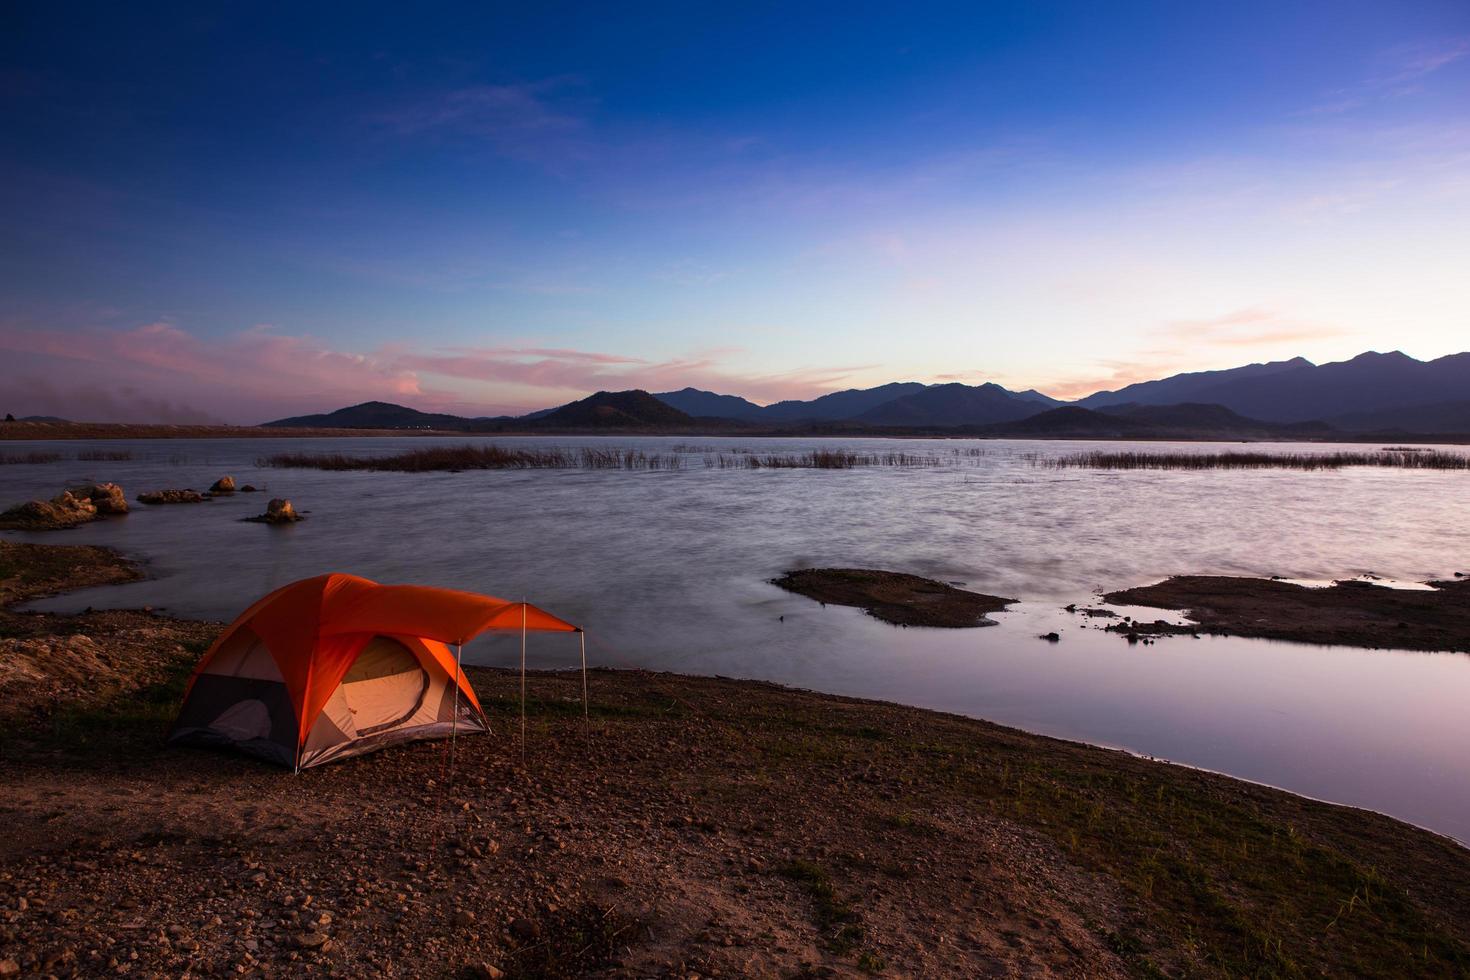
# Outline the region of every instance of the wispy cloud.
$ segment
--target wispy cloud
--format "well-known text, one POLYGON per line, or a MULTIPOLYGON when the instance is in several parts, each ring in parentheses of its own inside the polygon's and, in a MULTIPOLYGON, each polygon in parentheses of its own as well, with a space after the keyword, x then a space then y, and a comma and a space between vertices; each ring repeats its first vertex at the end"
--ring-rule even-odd
POLYGON ((427 95, 371 117, 373 123, 400 137, 432 137, 475 140, 504 156, 533 162, 561 164, 594 156, 586 99, 572 99, 567 93, 578 85, 576 78, 562 77, 526 83, 469 86, 427 95))
POLYGON ((1470 55, 1470 37, 1456 37, 1396 46, 1378 54, 1375 68, 1355 85, 1326 92, 1321 102, 1302 110, 1297 114, 1305 116, 1342 114, 1364 108, 1382 100, 1417 93, 1425 78, 1465 58, 1470 55))
POLYGON ((810 397, 840 388, 873 365, 800 368, 782 372, 745 372, 731 366, 743 352, 727 347, 660 359, 550 346, 458 347, 422 350, 407 344, 385 345, 367 353, 341 352, 308 337, 284 335, 262 325, 220 338, 199 337, 172 322, 158 321, 124 329, 93 327, 63 331, 0 323, 0 384, 15 401, 3 410, 24 414, 93 414, 93 418, 132 421, 255 421, 289 414, 322 411, 370 399, 394 401, 422 409, 480 414, 515 414, 581 397, 597 390, 639 388, 657 391, 691 386, 741 394, 761 402, 810 397), (66 386, 46 382, 47 378, 67 378, 66 386))
POLYGON ((1077 398, 1103 390, 1114 390, 1138 382, 1157 379, 1177 373, 1240 366, 1236 350, 1275 351, 1282 359, 1300 354, 1297 344, 1349 337, 1351 332, 1335 325, 1300 320, 1260 306, 1252 306, 1211 317, 1170 320, 1145 332, 1151 344, 1130 357, 1094 361, 1094 372, 1064 377, 1038 387, 1057 398, 1077 398))
POLYGON ((1211 318, 1173 320, 1151 331, 1150 335, 1169 344, 1161 353, 1171 354, 1194 347, 1263 347, 1343 337, 1348 332, 1333 325, 1300 321, 1261 307, 1249 307, 1211 318))
POLYGON ((834 390, 871 365, 805 368, 773 373, 742 373, 727 366, 732 350, 716 350, 657 361, 595 352, 556 349, 499 347, 478 349, 459 348, 423 353, 401 353, 391 360, 395 366, 412 371, 472 381, 539 389, 560 396, 578 397, 591 391, 636 388, 657 391, 689 386, 742 395, 759 402, 808 397, 834 390))

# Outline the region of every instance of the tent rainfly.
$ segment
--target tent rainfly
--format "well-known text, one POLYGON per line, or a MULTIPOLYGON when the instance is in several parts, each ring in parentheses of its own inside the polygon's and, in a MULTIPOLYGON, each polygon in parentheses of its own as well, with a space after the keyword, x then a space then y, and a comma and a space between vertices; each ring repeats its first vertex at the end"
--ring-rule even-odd
POLYGON ((484 632, 582 632, 579 628, 529 604, 460 591, 409 585, 381 585, 357 576, 335 573, 290 583, 256 602, 230 625, 196 665, 169 742, 231 746, 295 770, 405 742, 489 730, 482 709, 460 667, 456 647, 484 632))

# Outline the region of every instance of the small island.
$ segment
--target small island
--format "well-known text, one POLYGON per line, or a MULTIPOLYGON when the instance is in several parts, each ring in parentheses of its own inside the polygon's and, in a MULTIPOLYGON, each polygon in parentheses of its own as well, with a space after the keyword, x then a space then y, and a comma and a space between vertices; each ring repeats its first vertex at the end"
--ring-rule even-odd
POLYGON ((1157 584, 1111 592, 1104 596, 1105 602, 1185 611, 1192 624, 1117 622, 1106 629, 1135 636, 1189 635, 1203 632, 1320 644, 1429 651, 1470 651, 1470 578, 1430 582, 1428 589, 1391 588, 1360 580, 1337 581, 1328 587, 1313 587, 1275 579, 1195 575, 1172 577, 1157 584))
POLYGON ((851 568, 810 568, 793 570, 772 581, 777 586, 823 603, 859 607, 877 619, 896 625, 950 628, 970 628, 997 625, 985 614, 1002 611, 1017 600, 967 591, 946 583, 914 575, 889 571, 851 568))

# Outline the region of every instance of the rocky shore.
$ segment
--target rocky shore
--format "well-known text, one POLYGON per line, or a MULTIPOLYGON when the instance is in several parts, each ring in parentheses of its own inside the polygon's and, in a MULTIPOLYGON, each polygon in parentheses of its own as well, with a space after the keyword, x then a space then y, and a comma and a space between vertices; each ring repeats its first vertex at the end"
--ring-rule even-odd
MULTIPOLYGON (((582 719, 575 676, 533 674, 526 745, 515 738, 516 676, 496 670, 470 672, 494 725, 490 736, 410 745, 292 775, 241 757, 160 745, 187 671, 219 625, 172 620, 143 611, 65 617, 0 611, 0 665, 14 662, 18 643, 60 644, 85 635, 98 665, 115 668, 98 695, 85 672, 50 677, 50 696, 6 717, 0 742, 0 975, 499 976, 1017 976, 1252 975, 1463 976, 1470 967, 1470 852, 1448 840, 1369 812, 1321 804, 1268 788, 949 715, 746 682, 627 671, 593 672, 590 725, 582 719)), ((7 601, 138 572, 108 551, 4 544, 0 580, 7 601)), ((65 656, 32 658, 40 670, 56 670, 65 656)))

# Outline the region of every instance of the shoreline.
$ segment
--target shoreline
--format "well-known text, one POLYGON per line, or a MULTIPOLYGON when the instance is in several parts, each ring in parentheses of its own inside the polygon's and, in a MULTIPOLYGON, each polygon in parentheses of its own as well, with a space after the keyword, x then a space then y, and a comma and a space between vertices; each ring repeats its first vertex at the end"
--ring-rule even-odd
POLYGON ((978 974, 1037 968, 1041 975, 1125 976, 1155 970, 1213 975, 1280 970, 1388 975, 1405 967, 1446 976, 1470 968, 1470 852, 1451 839, 1378 814, 1146 757, 1028 733, 963 716, 747 681, 636 671, 593 671, 591 728, 582 722, 577 679, 559 671, 532 674, 526 765, 513 737, 518 675, 501 669, 467 669, 492 718, 492 735, 461 739, 452 790, 444 742, 421 742, 291 776, 238 756, 161 747, 158 728, 170 717, 184 675, 219 626, 130 611, 65 616, 0 610, 0 651, 12 652, 22 625, 36 638, 74 636, 84 626, 105 661, 152 656, 154 672, 97 700, 58 698, 43 716, 7 722, 0 760, 8 791, 0 806, 18 830, 0 844, 0 960, 60 976, 118 970, 228 969, 456 976, 767 974, 978 974), (1372 914, 1343 914, 1344 902, 1371 894, 1372 914))
POLYGON ((974 440, 990 442, 1021 441, 1187 443, 1364 445, 1394 443, 1417 445, 1470 445, 1470 433, 1347 432, 1285 435, 1274 438, 1258 433, 1212 433, 1106 434, 1088 433, 992 434, 957 428, 848 427, 820 424, 792 427, 743 427, 737 424, 708 426, 638 428, 596 427, 537 427, 477 430, 322 428, 135 423, 39 422, 12 421, 0 424, 0 443, 11 442, 153 439, 159 440, 188 439, 414 438, 461 438, 473 442, 502 438, 621 437, 808 439, 974 440))

